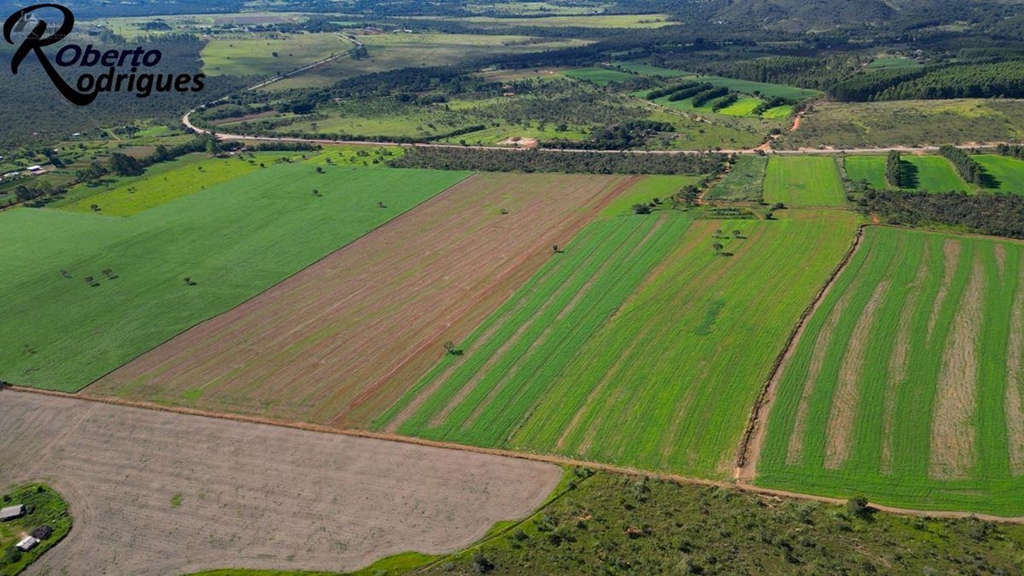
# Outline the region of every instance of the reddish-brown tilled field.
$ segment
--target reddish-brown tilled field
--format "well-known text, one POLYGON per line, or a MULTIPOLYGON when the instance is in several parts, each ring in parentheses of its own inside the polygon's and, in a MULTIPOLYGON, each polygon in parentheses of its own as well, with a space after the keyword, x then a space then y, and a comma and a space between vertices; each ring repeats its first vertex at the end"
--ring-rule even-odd
POLYGON ((478 539, 497 521, 524 517, 541 504, 561 479, 561 469, 554 465, 480 454, 113 405, 13 391, 0 391, 0 489, 26 481, 46 481, 68 498, 75 521, 71 534, 31 567, 29 574, 90 574, 173 575, 214 568, 352 571, 383 557, 407 551, 438 553, 460 550, 478 539))
POLYGON ((93 384, 88 393, 339 426, 365 426, 404 393, 444 353, 444 341, 460 341, 552 256, 552 245, 565 243, 614 197, 637 181, 635 177, 587 176, 543 174, 479 174, 468 179, 246 303, 184 333, 93 384))

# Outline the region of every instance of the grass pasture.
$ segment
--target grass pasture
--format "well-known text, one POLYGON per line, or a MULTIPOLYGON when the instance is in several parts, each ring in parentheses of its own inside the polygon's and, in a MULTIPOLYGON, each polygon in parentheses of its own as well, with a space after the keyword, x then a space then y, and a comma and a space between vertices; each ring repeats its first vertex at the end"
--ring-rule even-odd
POLYGON ((738 155, 735 163, 725 177, 706 194, 706 200, 751 201, 758 201, 762 195, 762 186, 768 161, 767 157, 752 155, 738 155))
POLYGON ((461 344, 466 355, 443 359, 405 398, 377 420, 377 428, 432 438, 534 452, 555 453, 647 469, 722 478, 728 474, 743 424, 771 364, 804 306, 838 261, 853 235, 854 216, 840 211, 805 213, 794 209, 779 221, 690 221, 683 215, 622 216, 596 221, 461 344), (741 239, 713 239, 717 228, 741 230, 741 239), (728 256, 716 255, 711 244, 721 241, 728 256))
POLYGON ((1018 141, 1024 133, 1024 100, 1002 99, 981 100, 977 99, 955 100, 896 101, 865 103, 839 103, 823 102, 816 104, 813 111, 805 114, 800 129, 784 135, 779 141, 780 147, 791 148, 829 146, 842 149, 898 146, 939 145, 953 143, 966 143, 1018 141))
POLYGON ((791 157, 775 156, 769 160, 764 183, 764 201, 773 204, 781 201, 788 207, 840 207, 846 204, 845 194, 835 158, 807 156, 791 157))
POLYGON ((252 173, 124 219, 46 209, 17 209, 0 213, 0 241, 8 250, 0 289, 6 296, 0 303, 0 379, 39 388, 74 391, 195 324, 231 308, 464 178, 466 173, 407 170, 374 170, 331 168, 318 175, 309 164, 280 164, 252 173), (387 202, 387 209, 377 208, 378 201, 387 202), (84 280, 92 276, 94 286, 84 280))
POLYGON ((279 158, 282 154, 260 153, 252 164, 240 157, 218 158, 208 158, 204 155, 196 154, 165 167, 161 166, 165 170, 151 170, 141 177, 126 179, 122 182, 117 180, 106 190, 94 195, 87 185, 80 185, 78 190, 72 190, 70 194, 84 197, 59 207, 69 212, 86 213, 93 212, 91 206, 96 205, 104 216, 130 216, 143 211, 198 192, 260 169, 259 162, 270 163, 272 158, 279 158))
POLYGON ((978 155, 973 157, 997 185, 994 190, 1002 192, 1017 194, 1024 194, 1024 161, 1004 156, 994 155, 978 155))
MULTIPOLYGON (((958 175, 950 162, 942 156, 930 155, 901 154, 901 163, 906 176, 906 190, 924 190, 932 192, 943 192, 950 191, 973 192, 975 188, 966 184, 958 175)), ((885 178, 886 157, 879 155, 869 156, 849 156, 845 158, 844 165, 850 180, 854 182, 866 179, 875 189, 886 189, 890 187, 885 178)))
POLYGON ((602 68, 579 68, 566 71, 562 74, 569 77, 592 82, 601 86, 605 86, 613 82, 623 82, 635 80, 635 76, 620 71, 602 68))
POLYGON ((886 228, 868 228, 863 245, 810 320, 782 372, 757 472, 758 485, 840 497, 863 495, 883 504, 919 509, 959 509, 1003 515, 1024 515, 1024 424, 1022 364, 1024 316, 1024 245, 1018 242, 886 228))
POLYGON ((950 162, 945 158, 941 156, 902 154, 900 162, 906 162, 903 167, 908 168, 909 189, 937 192, 956 191, 969 192, 974 190, 973 186, 967 185, 959 176, 950 162))
POLYGON ((202 49, 203 73, 212 76, 228 75, 235 76, 267 76, 288 72, 328 57, 332 54, 342 53, 352 48, 352 43, 340 35, 332 33, 308 33, 288 35, 281 37, 252 38, 248 37, 232 38, 214 38, 202 49))
POLYGON ((777 84, 765 83, 692 73, 678 70, 662 68, 640 63, 616 63, 617 67, 644 75, 655 77, 673 78, 675 81, 692 80, 710 83, 716 87, 723 86, 732 90, 746 94, 785 98, 795 100, 800 100, 820 95, 818 91, 777 84))
POLYGON ((848 179, 852 182, 867 181, 874 189, 883 190, 889 188, 885 175, 886 157, 878 155, 857 155, 855 156, 846 156, 843 160, 845 169, 848 179))
POLYGON ((370 73, 410 67, 451 65, 467 60, 491 55, 525 53, 588 45, 589 41, 574 39, 538 41, 527 36, 504 35, 419 33, 391 33, 375 35, 359 35, 358 39, 365 44, 369 56, 359 60, 343 57, 299 74, 269 85, 264 90, 272 91, 323 86, 329 86, 342 79, 370 73))

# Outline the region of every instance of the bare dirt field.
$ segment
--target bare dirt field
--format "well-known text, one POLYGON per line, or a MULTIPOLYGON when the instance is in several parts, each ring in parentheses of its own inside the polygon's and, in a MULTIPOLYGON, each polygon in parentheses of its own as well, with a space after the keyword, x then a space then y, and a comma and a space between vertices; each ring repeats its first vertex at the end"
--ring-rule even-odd
POLYGON ((190 330, 98 381, 86 393, 347 427, 364 426, 405 393, 444 352, 444 341, 459 342, 551 257, 552 245, 562 245, 591 220, 610 200, 637 181, 636 177, 482 174, 470 178, 239 307, 190 330))
POLYGON ((177 574, 220 567, 347 571, 363 567, 382 557, 412 550, 434 554, 459 550, 478 539, 497 521, 524 517, 541 504, 561 479, 561 469, 554 465, 458 451, 111 405, 7 390, 0 394, 0 488, 26 480, 45 480, 69 500, 75 524, 70 535, 35 565, 28 574, 177 574))

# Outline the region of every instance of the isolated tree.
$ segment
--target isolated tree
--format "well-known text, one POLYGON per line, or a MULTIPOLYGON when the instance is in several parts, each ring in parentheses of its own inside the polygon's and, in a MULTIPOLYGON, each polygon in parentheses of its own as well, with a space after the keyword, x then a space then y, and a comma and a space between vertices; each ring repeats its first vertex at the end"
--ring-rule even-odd
POLYGON ((723 233, 722 229, 716 229, 713 235, 714 238, 718 238, 722 237, 723 233))
POLYGON ((742 237, 742 232, 739 230, 733 230, 732 233, 733 238, 738 239, 742 237))
POLYGON ((632 206, 632 209, 635 214, 641 215, 650 214, 651 212, 651 208, 648 204, 637 203, 632 206))
POLYGON ((559 246, 556 244, 552 246, 553 253, 557 254, 559 251, 559 246))
POLYGON ((317 167, 316 168, 316 173, 319 174, 323 174, 324 172, 323 168, 319 166, 317 167))
POLYGON ((64 278, 71 278, 71 276, 68 271, 62 269, 59 271, 60 275, 64 278))
POLYGON ((196 283, 195 281, 193 281, 191 277, 187 277, 183 278, 184 283, 189 286, 193 286, 197 284, 196 283))
POLYGON ((91 276, 88 276, 84 278, 84 280, 87 285, 94 286, 96 285, 95 278, 91 276))
POLYGON ((386 204, 382 201, 380 201, 377 203, 377 207, 382 209, 387 208, 386 204))
POLYGON ((107 269, 102 270, 102 274, 107 278, 112 280, 115 276, 114 272, 111 268, 107 268, 107 269))
POLYGON ((721 243, 720 243, 715 242, 712 246, 715 251, 716 254, 721 254, 724 247, 721 243))
POLYGON ((101 209, 97 204, 91 204, 90 206, 90 210, 94 212, 98 212, 102 210, 101 209))
POLYGON ((456 346, 454 342, 449 340, 444 342, 443 346, 446 352, 446 354, 455 355, 457 354, 456 346))
POLYGON ((313 189, 312 192, 313 195, 318 197, 321 195, 318 189, 313 189))

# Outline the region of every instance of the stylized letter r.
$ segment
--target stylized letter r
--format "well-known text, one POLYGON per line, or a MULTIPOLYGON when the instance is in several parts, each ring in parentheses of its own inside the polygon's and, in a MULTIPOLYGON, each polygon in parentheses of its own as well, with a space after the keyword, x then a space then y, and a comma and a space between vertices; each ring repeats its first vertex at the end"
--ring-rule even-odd
POLYGON ((12 74, 17 74, 19 66, 29 52, 34 52, 47 74, 63 96, 74 104, 82 106, 89 104, 95 100, 97 93, 83 94, 73 89, 58 73, 41 48, 57 43, 69 35, 74 25, 74 17, 71 11, 62 5, 49 3, 30 6, 11 15, 3 25, 3 37, 10 44, 15 44, 11 34, 19 24, 24 27, 28 14, 42 8, 54 8, 63 14, 63 22, 59 29, 50 36, 43 38, 47 28, 46 22, 40 19, 16 51, 11 61, 12 74))

